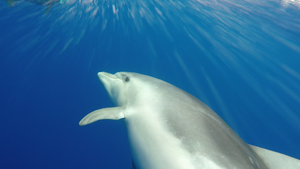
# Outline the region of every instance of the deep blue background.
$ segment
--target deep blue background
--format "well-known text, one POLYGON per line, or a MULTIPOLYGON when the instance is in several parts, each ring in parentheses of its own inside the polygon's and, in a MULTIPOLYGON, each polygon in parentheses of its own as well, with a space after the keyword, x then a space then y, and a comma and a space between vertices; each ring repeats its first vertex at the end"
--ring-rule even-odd
POLYGON ((114 73, 120 71, 131 71, 145 74, 162 79, 189 92, 207 104, 221 116, 247 143, 280 152, 300 159, 300 6, 298 1, 289 4, 284 1, 239 1, 231 0, 207 1, 203 0, 195 1, 93 1, 89 0, 71 1, 65 4, 57 4, 45 15, 45 7, 26 2, 19 2, 11 9, 5 1, 1 0, 0 5, 0 124, 0 169, 23 168, 37 169, 68 168, 131 168, 131 160, 126 131, 121 121, 103 120, 81 128, 78 123, 86 114, 96 109, 113 106, 104 88, 96 76, 99 71, 114 73))

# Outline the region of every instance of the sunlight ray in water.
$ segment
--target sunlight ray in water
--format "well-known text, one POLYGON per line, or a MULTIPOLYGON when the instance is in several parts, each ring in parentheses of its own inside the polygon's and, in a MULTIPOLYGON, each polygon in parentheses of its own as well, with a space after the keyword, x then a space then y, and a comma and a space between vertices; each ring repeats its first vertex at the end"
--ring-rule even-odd
POLYGON ((300 8, 300 0, 282 0, 282 5, 285 9, 286 8, 290 7, 290 5, 293 5, 300 8))

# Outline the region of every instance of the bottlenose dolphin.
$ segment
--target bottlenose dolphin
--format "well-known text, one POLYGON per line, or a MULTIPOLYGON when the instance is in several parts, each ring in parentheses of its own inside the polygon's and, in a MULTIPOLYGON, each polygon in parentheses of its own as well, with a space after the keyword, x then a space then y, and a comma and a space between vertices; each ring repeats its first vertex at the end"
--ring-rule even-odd
POLYGON ((120 72, 113 75, 105 72, 101 72, 97 75, 105 87, 112 101, 117 107, 99 109, 92 112, 85 116, 79 123, 81 126, 89 124, 98 120, 107 119, 116 120, 123 119, 128 132, 128 136, 134 165, 133 168, 140 169, 300 169, 300 161, 288 156, 258 147, 248 145, 211 109, 199 100, 186 92, 164 81, 148 76, 135 73, 120 72))

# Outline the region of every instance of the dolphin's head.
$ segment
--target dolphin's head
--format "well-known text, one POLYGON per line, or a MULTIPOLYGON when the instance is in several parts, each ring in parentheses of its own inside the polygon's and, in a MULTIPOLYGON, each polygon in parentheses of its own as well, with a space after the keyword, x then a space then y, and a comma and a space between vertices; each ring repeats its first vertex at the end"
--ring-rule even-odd
POLYGON ((123 76, 123 77, 118 76, 118 74, 112 74, 104 72, 100 72, 99 71, 98 76, 100 80, 103 84, 109 95, 113 103, 118 106, 122 106, 126 104, 126 84, 128 80, 128 77, 123 76))
MULTIPOLYGON (((128 106, 129 104, 131 108, 142 103, 148 103, 144 101, 146 96, 147 98, 147 94, 153 95, 153 92, 149 92, 149 88, 155 84, 156 84, 155 79, 148 76, 135 73, 127 72, 119 72, 115 74, 112 74, 104 72, 98 72, 98 76, 100 80, 103 84, 107 91, 112 101, 117 107, 99 109, 92 112, 85 116, 79 123, 81 126, 89 124, 99 120, 107 119, 116 120, 123 119, 129 115, 133 115, 132 111, 127 111, 128 106)), ((153 100, 153 97, 149 97, 149 98, 153 100)))
POLYGON ((134 91, 138 90, 135 86, 133 81, 139 81, 137 75, 138 77, 138 74, 127 72, 119 72, 115 74, 111 74, 106 72, 100 72, 99 71, 98 76, 100 80, 103 84, 109 95, 111 99, 114 104, 120 107, 126 105, 129 97, 132 99, 132 96, 130 96, 134 91))
MULTIPOLYGON (((149 76, 136 73, 128 72, 118 72, 114 74, 112 74, 105 72, 100 72, 99 71, 98 76, 100 80, 103 84, 107 91, 112 101, 116 106, 120 107, 125 106, 127 105, 130 100, 131 104, 132 102, 136 102, 141 99, 141 95, 145 95, 146 94, 149 87, 155 87, 159 82, 161 83, 162 81, 151 77, 149 76)), ((154 91, 152 89, 152 96, 154 91)))
MULTIPOLYGON (((131 78, 134 73, 129 73, 121 72, 114 74, 112 74, 104 72, 100 72, 99 71, 98 76, 100 80, 103 84, 107 91, 112 101, 116 106, 117 107, 99 109, 92 112, 85 116, 79 123, 80 127, 94 122, 100 120, 106 119, 117 120, 122 119, 125 117, 126 107, 129 101, 136 98, 134 97, 137 93, 138 93, 141 87, 140 88, 132 84, 136 84, 131 82, 135 81, 140 82, 139 78, 131 78), (131 80, 131 79, 135 79, 136 80, 131 80)), ((139 73, 135 75, 139 76, 139 73)))

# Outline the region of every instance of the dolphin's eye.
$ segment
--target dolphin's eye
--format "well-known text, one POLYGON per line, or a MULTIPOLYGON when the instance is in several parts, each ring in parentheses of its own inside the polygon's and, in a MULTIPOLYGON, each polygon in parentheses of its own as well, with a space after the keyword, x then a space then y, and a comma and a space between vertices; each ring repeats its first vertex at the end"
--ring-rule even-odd
POLYGON ((130 80, 130 79, 127 75, 124 79, 125 82, 129 82, 130 80))

